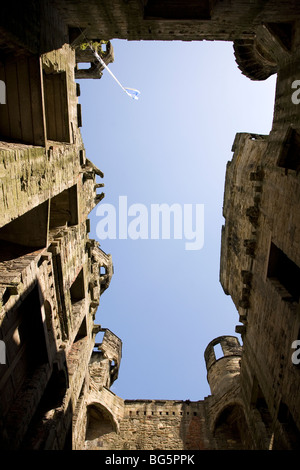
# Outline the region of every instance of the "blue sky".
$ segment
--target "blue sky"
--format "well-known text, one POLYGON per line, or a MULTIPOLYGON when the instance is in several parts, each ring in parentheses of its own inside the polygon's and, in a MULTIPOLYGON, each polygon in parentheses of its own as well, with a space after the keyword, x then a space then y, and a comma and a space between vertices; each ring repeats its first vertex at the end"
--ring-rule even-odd
POLYGON ((113 331, 124 343, 119 377, 111 389, 123 399, 152 399, 201 400, 211 393, 206 378, 204 351, 210 341, 220 335, 236 335, 235 326, 239 323, 238 314, 230 297, 225 295, 219 282, 221 228, 224 222, 222 211, 226 164, 232 157, 231 149, 237 131, 267 134, 271 131, 276 80, 276 75, 263 82, 253 82, 242 75, 235 62, 232 43, 203 41, 199 42, 136 42, 112 40, 116 60, 108 66, 123 85, 138 89, 141 93, 138 101, 130 99, 105 70, 101 80, 80 80, 83 123, 82 131, 87 157, 104 172, 105 198, 100 204, 111 204, 119 214, 119 196, 126 196, 128 205, 143 204, 150 211, 151 204, 204 205, 204 247, 200 250, 189 251, 185 249, 185 240, 168 239, 113 239, 99 240, 97 230, 101 217, 95 208, 91 214, 91 238, 97 239, 105 252, 112 254, 115 272, 110 287, 101 298, 95 322, 113 331))

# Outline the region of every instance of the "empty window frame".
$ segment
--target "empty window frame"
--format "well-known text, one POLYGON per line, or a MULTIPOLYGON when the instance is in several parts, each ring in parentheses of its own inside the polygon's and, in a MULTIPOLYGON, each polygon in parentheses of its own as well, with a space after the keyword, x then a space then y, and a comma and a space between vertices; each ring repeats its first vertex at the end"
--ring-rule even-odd
POLYGON ((283 49, 287 51, 291 51, 293 47, 294 37, 294 26, 293 22, 283 22, 279 23, 266 23, 266 26, 271 33, 277 40, 283 49))
POLYGON ((42 248, 47 245, 48 204, 47 200, 4 226, 0 228, 0 261, 18 258, 26 253, 31 252, 35 249, 42 248))
POLYGON ((272 418, 266 401, 263 393, 256 377, 253 377, 253 385, 251 395, 251 406, 257 409, 265 426, 268 437, 271 439, 272 433, 272 418))
POLYGON ((81 269, 78 275, 72 285, 70 289, 71 302, 73 304, 85 298, 85 293, 84 278, 83 269, 81 269))
POLYGON ((2 366, 0 372, 0 401, 3 406, 3 409, 8 410, 18 392, 22 386, 25 380, 31 376, 37 367, 48 362, 48 356, 46 344, 44 327, 42 319, 38 284, 27 295, 21 304, 15 309, 10 310, 3 320, 1 327, 0 337, 3 337, 6 345, 7 355, 7 362, 6 366, 2 366))
POLYGON ((300 432, 288 407, 285 403, 281 402, 279 408, 278 415, 278 419, 281 424, 283 429, 285 433, 286 438, 289 444, 289 448, 292 450, 296 450, 299 449, 300 439, 300 432))
POLYGON ((5 83, 6 89, 6 102, 5 106, 0 106, 0 140, 43 146, 45 145, 45 130, 43 110, 43 100, 41 75, 39 58, 35 57, 31 57, 23 58, 19 57, 18 60, 12 59, 7 59, 0 64, 0 79, 5 83))
POLYGON ((83 339, 87 336, 87 328, 86 317, 84 317, 82 322, 79 328, 76 336, 74 340, 74 343, 83 339))
POLYGON ((216 360, 220 359, 220 358, 224 357, 224 355, 221 344, 220 343, 216 343, 218 344, 214 345, 214 352, 216 360))

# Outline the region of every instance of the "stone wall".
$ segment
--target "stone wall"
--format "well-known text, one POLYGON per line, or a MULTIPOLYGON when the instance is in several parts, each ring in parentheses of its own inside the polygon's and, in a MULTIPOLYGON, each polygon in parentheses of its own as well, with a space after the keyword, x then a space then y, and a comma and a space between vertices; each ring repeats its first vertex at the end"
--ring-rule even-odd
POLYGON ((224 198, 224 216, 226 221, 222 234, 222 246, 220 272, 220 279, 225 292, 231 296, 239 312, 241 324, 235 329, 243 335, 243 354, 241 364, 241 396, 247 421, 251 431, 255 448, 292 449, 299 448, 300 439, 299 398, 294 392, 299 386, 299 370, 292 360, 292 342, 300 337, 299 306, 300 252, 299 241, 300 229, 299 210, 299 112, 296 104, 292 102, 293 82, 299 75, 299 28, 295 27, 287 37, 287 41, 278 45, 276 55, 278 70, 273 126, 269 136, 253 138, 249 135, 238 135, 233 148, 234 154, 227 170, 224 198))

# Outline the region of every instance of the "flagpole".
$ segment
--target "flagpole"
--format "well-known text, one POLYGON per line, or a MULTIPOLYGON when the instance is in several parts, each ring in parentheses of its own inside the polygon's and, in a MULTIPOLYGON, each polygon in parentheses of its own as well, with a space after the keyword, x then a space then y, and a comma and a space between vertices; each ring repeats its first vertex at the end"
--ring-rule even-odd
POLYGON ((119 81, 107 66, 98 53, 92 49, 91 45, 90 47, 91 47, 93 53, 97 59, 104 67, 118 84, 123 90, 126 94, 132 98, 137 100, 140 93, 138 90, 131 89, 133 93, 128 92, 126 88, 122 86, 122 85, 119 81))

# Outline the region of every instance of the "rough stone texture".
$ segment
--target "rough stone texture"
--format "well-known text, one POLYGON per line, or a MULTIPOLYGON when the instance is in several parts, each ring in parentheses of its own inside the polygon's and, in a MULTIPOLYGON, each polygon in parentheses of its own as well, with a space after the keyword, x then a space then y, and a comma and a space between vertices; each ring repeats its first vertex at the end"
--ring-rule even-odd
POLYGON ((115 450, 292 449, 300 449, 300 370, 292 361, 292 342, 300 337, 300 253, 299 186, 300 118, 298 105, 292 102, 293 82, 300 79, 300 5, 298 1, 204 0, 200 2, 141 0, 45 1, 7 2, 2 6, 0 20, 0 77, 7 85, 7 104, 0 107, 0 338, 6 345, 6 364, 0 364, 0 440, 2 449, 82 449, 115 450), (251 80, 262 80, 277 72, 277 83, 272 130, 268 136, 238 133, 233 144, 233 156, 227 167, 224 195, 220 279, 225 293, 231 296, 239 314, 239 324, 235 329, 242 335, 243 347, 235 337, 222 336, 212 340, 204 352, 211 395, 197 402, 166 400, 126 400, 113 394, 109 387, 118 378, 123 343, 109 329, 93 323, 101 295, 109 286, 113 274, 112 257, 104 252, 96 241, 89 239, 89 213, 105 196, 97 192, 104 174, 87 158, 81 136, 82 117, 78 99, 80 91, 75 81, 76 64, 83 59, 75 48, 82 42, 108 40, 113 38, 159 40, 233 40, 237 67, 251 80), (224 352, 217 358, 214 349, 218 343, 224 352), (96 333, 105 333, 101 343, 95 343, 96 333))

